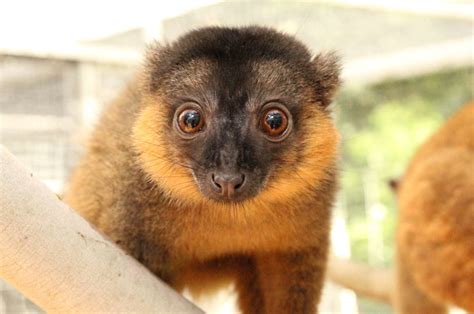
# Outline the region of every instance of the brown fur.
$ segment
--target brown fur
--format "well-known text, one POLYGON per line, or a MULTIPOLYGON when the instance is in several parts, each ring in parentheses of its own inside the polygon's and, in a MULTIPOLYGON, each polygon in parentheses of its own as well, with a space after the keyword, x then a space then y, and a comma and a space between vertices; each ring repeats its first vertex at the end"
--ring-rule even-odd
MULTIPOLYGON (((316 310, 323 282, 328 244, 330 209, 336 187, 336 163, 338 136, 326 107, 339 83, 337 65, 334 57, 321 55, 311 61, 317 77, 316 90, 303 80, 291 80, 285 73, 290 67, 278 61, 259 60, 251 68, 255 70, 253 86, 281 85, 279 81, 286 79, 293 94, 297 90, 305 114, 299 121, 298 127, 304 135, 295 149, 285 151, 280 158, 277 171, 271 172, 268 182, 256 196, 237 203, 217 202, 203 196, 198 188, 173 135, 169 128, 170 106, 166 103, 167 95, 177 93, 174 86, 178 83, 185 88, 197 88, 212 79, 210 72, 217 65, 206 58, 194 59, 187 63, 187 72, 169 77, 165 82, 158 81, 152 69, 167 53, 152 51, 148 56, 148 63, 139 80, 134 81, 123 95, 106 110, 90 140, 86 153, 71 178, 66 200, 69 204, 157 275, 178 290, 187 287, 196 294, 207 292, 218 288, 228 280, 234 281, 239 295, 239 304, 244 313, 310 313, 316 310)), ((267 32, 270 39, 277 35, 272 31, 256 28, 256 33, 267 32)))
POLYGON ((420 148, 413 159, 397 190, 400 211, 397 235, 397 304, 400 312, 413 314, 418 313, 445 313, 448 303, 474 312, 474 102, 465 106, 420 148))

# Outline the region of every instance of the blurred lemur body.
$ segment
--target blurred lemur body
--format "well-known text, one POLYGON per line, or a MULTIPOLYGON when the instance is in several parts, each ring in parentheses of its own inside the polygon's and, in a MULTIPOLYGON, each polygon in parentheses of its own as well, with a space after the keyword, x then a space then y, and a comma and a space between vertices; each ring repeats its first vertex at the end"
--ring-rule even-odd
POLYGON ((397 231, 397 265, 396 304, 400 313, 412 314, 423 313, 439 314, 447 312, 447 305, 454 305, 474 313, 474 101, 466 105, 442 126, 417 152, 411 161, 407 170, 396 189, 399 206, 399 219, 397 231))
POLYGON ((339 83, 337 59, 331 54, 312 57, 305 46, 291 37, 266 28, 248 27, 244 28, 206 28, 191 32, 167 46, 154 46, 149 49, 143 69, 120 98, 107 108, 92 135, 85 154, 73 173, 65 199, 70 205, 153 272, 178 290, 186 286, 196 293, 217 287, 226 280, 233 280, 239 295, 239 307, 246 313, 315 313, 323 282, 328 244, 330 210, 336 188, 336 165, 338 136, 327 108, 339 83))

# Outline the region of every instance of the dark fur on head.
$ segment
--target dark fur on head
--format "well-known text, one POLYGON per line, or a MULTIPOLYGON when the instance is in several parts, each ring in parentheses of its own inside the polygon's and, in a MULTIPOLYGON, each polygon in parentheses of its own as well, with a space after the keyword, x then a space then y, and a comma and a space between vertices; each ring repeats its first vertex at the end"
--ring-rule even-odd
MULTIPOLYGON (((244 79, 252 72, 249 68, 253 65, 248 61, 273 61, 278 60, 280 65, 290 67, 304 84, 313 88, 315 92, 315 101, 326 107, 329 104, 335 91, 340 83, 339 74, 340 68, 337 56, 333 53, 321 54, 312 59, 309 51, 301 42, 297 41, 294 37, 277 32, 270 28, 258 27, 253 26, 244 28, 209 27, 190 32, 180 38, 171 45, 163 46, 157 43, 148 49, 146 69, 147 75, 145 85, 149 92, 157 91, 163 83, 170 79, 169 74, 179 72, 189 63, 197 59, 203 59, 216 62, 227 69, 238 68, 244 75, 237 78, 244 79)), ((222 71, 219 78, 224 82, 236 81, 231 72, 222 71)))
POLYGON ((168 46, 150 46, 139 82, 135 80, 121 98, 107 108, 91 138, 87 152, 72 176, 66 200, 83 215, 161 278, 178 289, 186 285, 193 291, 214 287, 228 277, 235 281, 241 309, 246 313, 312 313, 318 301, 323 281, 329 234, 330 209, 336 191, 336 168, 338 136, 327 108, 339 83, 339 67, 335 55, 327 54, 312 58, 305 46, 292 37, 267 28, 254 27, 238 28, 214 28, 194 30, 168 46), (227 193, 225 199, 216 196, 217 178, 214 174, 223 174, 222 178, 243 178, 238 194, 227 193), (262 121, 287 121, 278 138, 263 132, 262 121), (185 135, 181 125, 183 112, 192 112, 188 117, 199 126, 195 133, 185 135), (272 110, 272 116, 266 116, 268 105, 272 110))
POLYGON ((162 116, 167 120, 164 125, 169 131, 167 141, 179 147, 179 160, 193 168, 193 175, 201 191, 208 196, 212 194, 207 184, 211 172, 224 170, 244 174, 247 182, 245 190, 236 200, 244 200, 257 195, 267 181, 272 184, 272 178, 279 167, 292 167, 287 162, 293 162, 310 136, 307 131, 318 131, 314 128, 300 127, 311 119, 317 124, 318 114, 326 114, 325 110, 339 84, 339 68, 336 57, 332 54, 320 55, 312 59, 309 50, 293 37, 262 27, 234 28, 221 28, 213 27, 190 32, 168 46, 153 45, 148 52, 143 88, 151 102, 156 103, 159 95, 162 116), (291 113, 293 129, 288 139, 278 144, 272 143, 265 139, 256 125, 261 107, 270 102, 277 102, 284 105, 291 113), (182 141, 179 135, 173 132, 173 122, 177 108, 187 101, 199 104, 206 113, 210 130, 190 141, 182 141), (288 158, 288 151, 296 151, 295 158, 288 158))

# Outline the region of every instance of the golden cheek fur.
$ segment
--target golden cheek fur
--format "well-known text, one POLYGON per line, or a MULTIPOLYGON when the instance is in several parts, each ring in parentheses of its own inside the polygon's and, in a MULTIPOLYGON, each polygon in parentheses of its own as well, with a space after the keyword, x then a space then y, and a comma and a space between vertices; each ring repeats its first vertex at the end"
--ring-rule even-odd
POLYGON ((163 187, 163 190, 168 192, 170 197, 182 200, 188 200, 193 202, 202 201, 202 196, 195 183, 192 175, 189 169, 185 167, 179 151, 172 145, 170 145, 163 130, 168 130, 169 128, 166 124, 166 113, 160 109, 161 106, 155 102, 154 104, 148 105, 140 112, 133 129, 133 144, 135 149, 139 156, 139 161, 143 168, 153 181, 163 187))
POLYGON ((134 147, 138 154, 140 163, 151 179, 168 191, 171 200, 177 200, 207 207, 223 207, 236 206, 249 209, 254 207, 263 208, 267 207, 271 204, 286 202, 302 197, 321 182, 330 179, 326 169, 332 169, 336 162, 338 135, 330 118, 324 113, 317 109, 315 104, 308 104, 309 115, 319 123, 313 123, 314 120, 303 120, 301 127, 307 135, 302 152, 287 151, 282 158, 288 167, 283 167, 276 172, 270 174, 272 179, 256 197, 245 201, 238 205, 218 203, 205 197, 199 190, 191 172, 185 165, 186 161, 182 160, 181 154, 174 145, 170 145, 166 135, 162 130, 168 130, 167 121, 167 114, 156 100, 146 105, 137 118, 133 131, 133 137, 134 147))
POLYGON ((286 152, 282 157, 287 167, 282 167, 264 190, 260 194, 256 199, 258 201, 279 201, 284 202, 297 197, 301 197, 313 190, 318 187, 320 183, 330 179, 327 170, 334 169, 336 161, 338 141, 338 134, 331 120, 327 115, 316 109, 314 104, 308 104, 306 111, 307 115, 312 117, 311 121, 308 119, 301 122, 300 128, 305 130, 306 138, 301 146, 303 150, 302 152, 290 151, 286 152), (313 124, 314 119, 318 122, 313 124))

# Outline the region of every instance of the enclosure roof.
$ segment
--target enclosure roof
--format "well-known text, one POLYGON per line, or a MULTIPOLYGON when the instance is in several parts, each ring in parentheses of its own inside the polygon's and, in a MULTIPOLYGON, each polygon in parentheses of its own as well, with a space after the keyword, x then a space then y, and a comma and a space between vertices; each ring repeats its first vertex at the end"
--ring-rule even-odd
POLYGON ((335 50, 343 57, 345 68, 345 77, 351 81, 371 82, 391 77, 400 77, 435 71, 444 68, 472 65, 473 20, 472 15, 474 6, 468 3, 434 2, 428 6, 419 2, 391 1, 378 2, 367 0, 356 1, 339 0, 330 2, 288 2, 278 1, 256 2, 228 1, 216 3, 187 11, 176 16, 152 21, 143 21, 143 26, 94 40, 83 41, 76 45, 49 47, 3 46, 0 41, 0 54, 27 54, 45 57, 72 59, 110 63, 136 64, 151 33, 166 43, 173 40, 190 29, 211 25, 226 25, 231 26, 256 24, 272 26, 300 38, 316 53, 320 51, 335 50))

